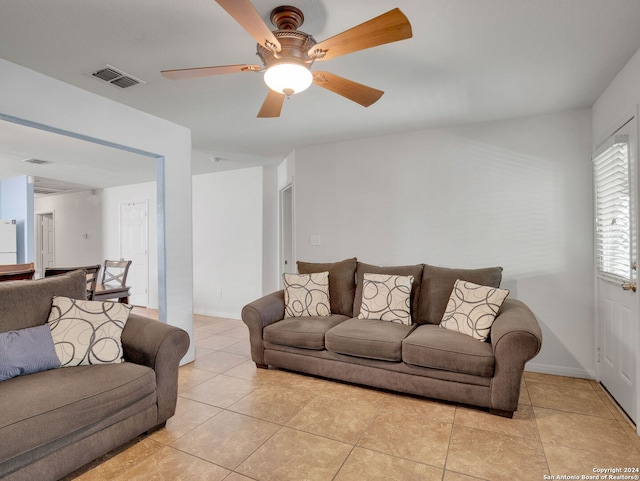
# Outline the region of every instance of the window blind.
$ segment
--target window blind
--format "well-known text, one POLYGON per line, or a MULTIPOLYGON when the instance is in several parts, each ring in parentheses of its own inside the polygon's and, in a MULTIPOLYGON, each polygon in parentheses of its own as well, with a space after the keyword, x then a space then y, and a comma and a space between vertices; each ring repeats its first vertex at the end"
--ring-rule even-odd
POLYGON ((615 135, 601 150, 593 161, 595 195, 596 267, 600 275, 620 280, 629 281, 632 277, 632 223, 630 199, 630 177, 629 144, 628 135, 615 135))

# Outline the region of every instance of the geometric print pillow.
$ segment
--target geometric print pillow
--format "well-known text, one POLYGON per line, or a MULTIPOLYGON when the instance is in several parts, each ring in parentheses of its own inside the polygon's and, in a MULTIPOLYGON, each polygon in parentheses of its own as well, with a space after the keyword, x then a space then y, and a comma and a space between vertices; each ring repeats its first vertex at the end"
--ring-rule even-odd
POLYGON ((72 299, 67 297, 54 296, 48 322, 56 352, 62 367, 85 365, 115 363, 125 362, 121 340, 121 335, 131 310, 132 306, 116 302, 89 301, 72 299))
POLYGON ((482 341, 486 341, 498 311, 504 300, 509 295, 509 290, 478 285, 467 281, 457 280, 450 296, 440 327, 465 334, 482 341))
POLYGON ((329 284, 328 280, 329 272, 305 274, 296 274, 284 273, 284 280, 285 310, 285 318, 308 316, 328 316, 331 314, 329 294, 329 284))
POLYGON ((411 287, 414 280, 413 276, 405 276, 381 274, 364 273, 362 292, 362 303, 358 319, 366 319, 387 321, 411 326, 410 301, 411 287))

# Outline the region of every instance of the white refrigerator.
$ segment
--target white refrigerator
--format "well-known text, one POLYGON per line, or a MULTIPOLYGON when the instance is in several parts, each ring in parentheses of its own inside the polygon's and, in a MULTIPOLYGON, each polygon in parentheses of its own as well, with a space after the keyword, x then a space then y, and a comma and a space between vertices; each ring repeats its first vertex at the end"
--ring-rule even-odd
POLYGON ((17 264, 17 245, 16 220, 0 220, 0 265, 11 264, 17 264))

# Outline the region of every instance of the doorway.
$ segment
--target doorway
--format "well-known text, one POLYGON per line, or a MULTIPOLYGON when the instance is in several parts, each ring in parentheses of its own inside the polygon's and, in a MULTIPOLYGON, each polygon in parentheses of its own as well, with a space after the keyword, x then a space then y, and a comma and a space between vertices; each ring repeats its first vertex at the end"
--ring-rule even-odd
POLYGON ((640 310, 637 289, 637 229, 638 223, 637 166, 637 124, 634 117, 616 131, 596 152, 594 157, 596 246, 596 289, 598 342, 597 349, 597 361, 599 380, 632 420, 637 423, 638 419, 637 404, 636 356, 640 310))
POLYGON ((287 273, 295 273, 297 270, 294 265, 295 254, 294 249, 294 219, 293 196, 293 185, 290 184, 280 190, 280 282, 280 286, 282 286, 282 274, 287 273))
POLYGON ((42 213, 36 213, 36 256, 35 260, 36 266, 36 277, 40 278, 44 277, 44 272, 46 267, 55 267, 55 225, 54 212, 44 212, 42 213))
POLYGON ((129 302, 135 306, 147 307, 149 302, 149 263, 148 240, 148 201, 120 204, 120 252, 121 258, 132 261, 127 278, 127 285, 131 286, 129 302))

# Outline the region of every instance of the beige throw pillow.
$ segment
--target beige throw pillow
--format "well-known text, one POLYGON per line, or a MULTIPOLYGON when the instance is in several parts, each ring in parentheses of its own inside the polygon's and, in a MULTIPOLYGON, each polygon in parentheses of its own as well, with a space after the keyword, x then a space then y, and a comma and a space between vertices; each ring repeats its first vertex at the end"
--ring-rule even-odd
POLYGON ((65 297, 54 297, 48 321, 52 336, 56 353, 60 361, 62 367, 99 364, 118 363, 125 361, 121 340, 121 335, 131 310, 133 306, 115 302, 78 300, 65 297))
POLYGON ((362 293, 362 302, 358 319, 382 320, 411 326, 410 302, 411 286, 414 280, 413 276, 404 276, 381 274, 364 273, 362 293))
POLYGON ((307 274, 284 274, 285 316, 285 318, 309 316, 327 316, 331 314, 329 292, 328 271, 324 272, 307 274))
POLYGON ((467 281, 457 280, 452 291, 443 317, 440 326, 447 329, 465 334, 482 341, 486 341, 490 333, 491 327, 502 303, 509 294, 509 290, 479 285, 467 281))

